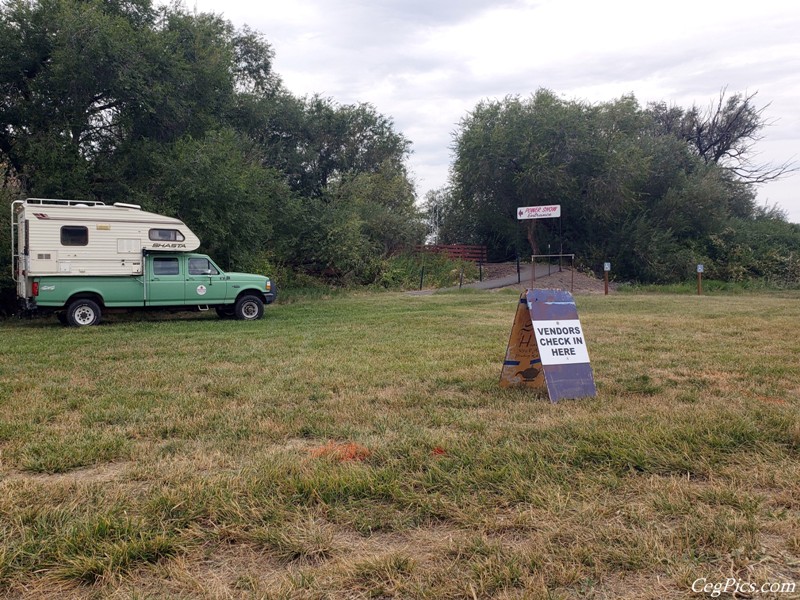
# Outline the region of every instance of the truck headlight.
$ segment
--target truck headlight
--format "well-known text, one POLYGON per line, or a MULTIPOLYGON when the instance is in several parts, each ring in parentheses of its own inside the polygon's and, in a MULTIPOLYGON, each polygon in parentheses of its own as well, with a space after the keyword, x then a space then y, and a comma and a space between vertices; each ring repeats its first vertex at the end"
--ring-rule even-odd
POLYGON ((268 292, 270 292, 272 287, 272 283, 270 279, 267 279, 265 285, 265 290, 268 292))

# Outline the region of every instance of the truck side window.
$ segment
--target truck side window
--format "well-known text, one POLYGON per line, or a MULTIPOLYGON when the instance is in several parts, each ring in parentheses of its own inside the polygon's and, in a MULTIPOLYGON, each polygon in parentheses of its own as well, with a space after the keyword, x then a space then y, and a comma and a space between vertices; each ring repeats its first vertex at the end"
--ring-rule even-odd
POLYGON ((155 257, 153 260, 153 275, 175 275, 179 274, 178 258, 160 257, 155 257))
POLYGON ((218 270, 212 265, 208 259, 204 258, 189 258, 188 273, 191 275, 214 275, 218 274, 218 270))
POLYGON ((169 241, 173 242, 178 241, 183 241, 186 239, 180 231, 173 229, 149 229, 149 239, 152 241, 169 241))
POLYGON ((60 235, 61 244, 65 246, 84 246, 88 245, 88 228, 81 226, 61 226, 60 235))

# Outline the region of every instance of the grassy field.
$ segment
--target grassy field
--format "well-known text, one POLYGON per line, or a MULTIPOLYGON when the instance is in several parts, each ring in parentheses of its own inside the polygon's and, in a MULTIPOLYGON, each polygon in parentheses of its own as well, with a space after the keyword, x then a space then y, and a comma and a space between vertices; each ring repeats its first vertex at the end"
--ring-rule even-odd
MULTIPOLYGON (((800 583, 800 294, 719 296, 629 295, 578 297, 578 305, 598 388, 598 398, 553 404, 527 391, 500 389, 497 384, 517 301, 516 292, 411 296, 399 294, 343 295, 269 307, 260 323, 222 321, 207 315, 177 320, 137 317, 76 331, 51 321, 0 322, 0 596, 39 598, 665 598, 710 597, 692 592, 693 582, 800 583)), ((798 597, 789 593, 753 597, 798 597)))

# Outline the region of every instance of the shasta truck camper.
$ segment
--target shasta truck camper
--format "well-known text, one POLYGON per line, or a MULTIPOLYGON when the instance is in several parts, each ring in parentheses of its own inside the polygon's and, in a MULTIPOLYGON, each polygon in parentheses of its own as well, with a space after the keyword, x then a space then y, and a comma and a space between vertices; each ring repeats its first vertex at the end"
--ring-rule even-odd
POLYGON ((12 203, 12 270, 21 306, 27 312, 54 312, 61 322, 75 326, 99 324, 102 313, 110 309, 182 309, 206 310, 213 307, 219 316, 250 320, 262 318, 265 304, 275 301, 276 291, 270 277, 252 274, 225 272, 207 256, 193 252, 200 246, 200 240, 182 220, 141 210, 138 205, 118 203, 107 205, 101 202, 30 198, 12 203))

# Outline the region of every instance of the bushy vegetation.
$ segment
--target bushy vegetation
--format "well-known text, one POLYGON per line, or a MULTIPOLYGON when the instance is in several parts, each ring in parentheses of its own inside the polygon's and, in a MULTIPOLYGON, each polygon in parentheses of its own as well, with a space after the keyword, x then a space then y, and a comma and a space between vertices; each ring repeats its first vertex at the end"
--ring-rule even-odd
POLYGON ((379 285, 387 289, 416 289, 420 287, 431 288, 441 288, 457 286, 461 283, 466 283, 474 281, 479 277, 479 267, 474 262, 448 259, 444 254, 413 254, 407 253, 388 259, 384 265, 379 285))
POLYGON ((529 249, 542 254, 549 245, 576 254, 581 263, 597 270, 608 260, 619 278, 644 282, 672 282, 690 279, 697 263, 704 263, 712 276, 733 281, 756 277, 785 285, 799 282, 800 225, 787 223, 781 211, 755 205, 755 187, 793 170, 793 165, 753 165, 752 148, 766 122, 752 95, 721 94, 718 104, 705 111, 654 104, 642 108, 633 95, 597 104, 561 99, 548 90, 540 90, 529 98, 510 97, 500 100, 481 102, 464 118, 456 134, 454 167, 449 187, 427 195, 427 211, 441 241, 488 244, 491 256, 500 257, 529 249), (562 220, 527 221, 527 227, 519 225, 515 212, 519 206, 561 204, 562 220))
MULTIPOLYGON (((383 260, 423 240, 424 226, 415 205, 415 193, 405 163, 411 145, 389 119, 367 104, 341 105, 323 96, 296 98, 284 88, 273 68, 273 51, 263 35, 246 28, 238 30, 220 16, 191 12, 178 2, 159 7, 149 0, 116 0, 109 2, 85 2, 77 0, 5 0, 0 15, 0 165, 4 172, 3 219, 11 198, 28 196, 132 202, 154 211, 180 217, 199 235, 203 248, 228 269, 239 269, 267 252, 272 262, 300 275, 318 276, 340 284, 372 284, 380 279, 383 260)), ((5 227, 2 234, 2 266, 7 267, 8 244, 5 227)))
MULTIPOLYGON (((218 15, 189 11, 180 3, 157 5, 151 0, 3 0, 0 15, 0 166, 3 172, 1 206, 25 196, 132 202, 183 219, 200 236, 202 247, 227 269, 246 270, 257 264, 271 267, 281 286, 308 287, 313 281, 342 286, 412 287, 414 266, 401 256, 431 233, 441 242, 486 244, 494 261, 552 247, 576 254, 580 265, 594 269, 611 260, 617 278, 647 283, 689 280, 697 263, 704 263, 710 276, 731 282, 754 278, 781 286, 797 284, 800 274, 800 226, 788 223, 779 210, 755 206, 755 186, 792 170, 792 165, 753 165, 753 146, 767 122, 753 95, 725 94, 707 111, 655 104, 641 107, 632 95, 597 104, 562 99, 545 89, 529 97, 480 102, 459 124, 450 186, 427 194, 428 231, 406 164, 411 142, 369 104, 342 105, 322 96, 294 97, 273 69, 273 51, 265 36, 246 27, 238 29, 218 15), (551 221, 517 223, 514 210, 521 205, 561 203, 563 232, 551 221)), ((0 226, 0 289, 8 290, 8 226, 0 226)), ((429 264, 429 282, 455 283, 450 275, 434 275, 436 262, 429 264)), ((7 223, 8 210, 2 209, 0 224, 7 223)))

